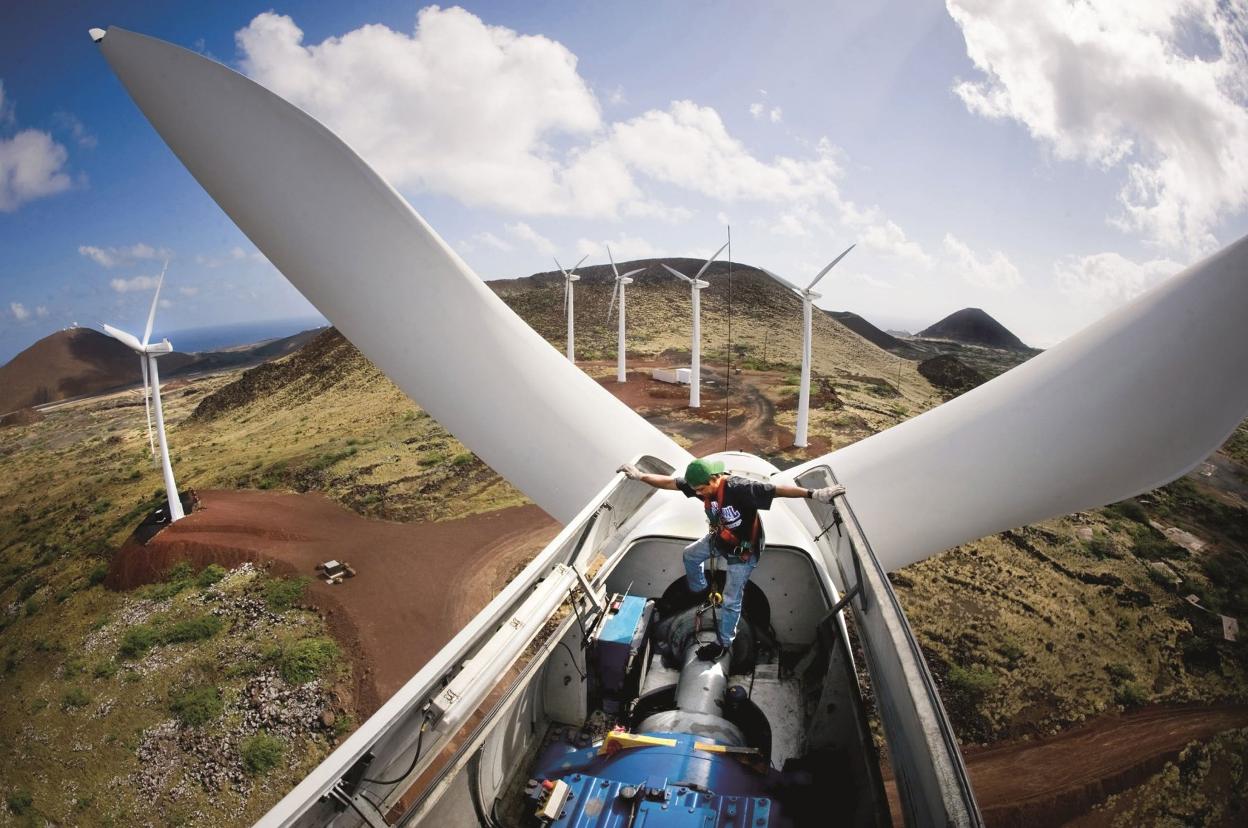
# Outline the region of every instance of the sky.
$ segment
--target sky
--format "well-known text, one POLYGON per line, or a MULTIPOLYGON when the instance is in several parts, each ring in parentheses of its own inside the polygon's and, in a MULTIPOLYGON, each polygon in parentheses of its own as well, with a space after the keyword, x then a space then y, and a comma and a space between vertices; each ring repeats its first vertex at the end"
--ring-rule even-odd
POLYGON ((1033 0, 834 2, 485 2, 443 7, 375 0, 343 4, 64 2, 4 4, 0 17, 0 361, 70 324, 142 329, 158 273, 169 263, 155 332, 316 314, 195 183, 139 112, 86 33, 113 24, 196 50, 248 75, 328 125, 389 180, 484 279, 524 277, 588 255, 587 264, 646 257, 711 255, 732 234, 732 257, 804 285, 848 245, 857 246, 819 285, 821 308, 855 311, 881 327, 915 331, 962 307, 982 307, 1032 346, 1047 347, 1248 232, 1248 0, 1132 2, 1033 0))

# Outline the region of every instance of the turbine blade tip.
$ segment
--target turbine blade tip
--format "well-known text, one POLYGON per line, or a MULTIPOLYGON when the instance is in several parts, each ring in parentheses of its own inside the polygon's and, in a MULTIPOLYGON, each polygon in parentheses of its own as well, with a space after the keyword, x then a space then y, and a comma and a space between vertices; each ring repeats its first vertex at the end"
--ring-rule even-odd
POLYGON ((106 34, 106 30, 99 28, 89 28, 89 35, 94 43, 100 43, 104 38, 106 34))

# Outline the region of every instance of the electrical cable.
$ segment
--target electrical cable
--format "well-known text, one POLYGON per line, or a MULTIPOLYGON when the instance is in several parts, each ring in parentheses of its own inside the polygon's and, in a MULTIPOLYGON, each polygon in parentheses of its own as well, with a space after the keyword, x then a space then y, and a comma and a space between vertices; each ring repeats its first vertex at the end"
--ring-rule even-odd
POLYGON ((730 223, 727 227, 728 233, 728 299, 727 322, 727 335, 728 339, 726 351, 727 357, 727 365, 724 398, 724 450, 728 451, 729 427, 729 400, 731 387, 732 327, 732 261, 731 228, 730 223))
MULTIPOLYGON (((367 816, 355 803, 353 797, 346 797, 346 802, 364 821, 366 825, 371 825, 371 821, 367 816)), ((380 809, 376 809, 383 822, 386 822, 384 815, 381 813, 380 809)))
POLYGON ((565 641, 561 640, 556 643, 563 647, 568 653, 572 661, 572 665, 583 680, 587 678, 587 672, 582 672, 577 663, 573 652, 565 641))
POLYGON ((429 717, 427 713, 419 730, 416 746, 416 750, 411 763, 407 769, 402 775, 390 780, 385 780, 373 778, 362 778, 360 782, 367 782, 372 784, 391 785, 400 782, 408 776, 414 769, 421 755, 423 743, 423 736, 429 725, 429 717))

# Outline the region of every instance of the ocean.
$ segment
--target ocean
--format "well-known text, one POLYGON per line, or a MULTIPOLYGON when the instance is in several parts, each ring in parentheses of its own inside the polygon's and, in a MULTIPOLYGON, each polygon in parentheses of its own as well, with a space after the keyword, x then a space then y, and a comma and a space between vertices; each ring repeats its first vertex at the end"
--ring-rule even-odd
POLYGON ((155 336, 169 339, 176 351, 185 353, 211 351, 289 336, 302 331, 325 326, 329 324, 322 316, 310 316, 276 320, 265 320, 171 331, 157 331, 155 336))

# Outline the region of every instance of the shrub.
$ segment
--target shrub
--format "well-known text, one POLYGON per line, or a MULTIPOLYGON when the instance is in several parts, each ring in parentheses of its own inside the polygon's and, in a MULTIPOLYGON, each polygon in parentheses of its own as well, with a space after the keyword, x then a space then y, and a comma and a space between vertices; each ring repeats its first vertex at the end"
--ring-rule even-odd
POLYGON ((19 600, 25 601, 33 596, 42 585, 41 579, 31 577, 23 582, 19 591, 19 600))
POLYGON ((259 733, 245 740, 241 746, 241 754, 244 766, 250 775, 262 774, 272 769, 280 762, 284 749, 284 744, 281 739, 263 733, 259 733))
POLYGON ((86 706, 90 701, 89 695, 80 687, 72 687, 63 694, 61 701, 61 706, 62 710, 67 710, 71 708, 80 708, 86 706))
POLYGON ((451 461, 452 466, 459 467, 463 467, 472 463, 474 459, 474 455, 470 452, 463 452, 454 456, 451 461))
POLYGON ((177 643, 203 640, 217 633, 223 626, 221 619, 210 614, 205 614, 175 623, 160 636, 164 643, 177 643))
POLYGON ((26 814, 31 810, 33 803, 33 798, 30 792, 23 788, 17 788, 6 797, 6 803, 9 809, 14 815, 21 816, 26 814))
POLYGON ((71 657, 64 662, 63 669, 63 676, 68 678, 81 674, 85 668, 85 664, 82 658, 76 657, 71 657))
POLYGON ((1101 560, 1112 557, 1119 557, 1112 539, 1106 535, 1098 532, 1087 543, 1087 548, 1090 554, 1096 558, 1101 560))
POLYGON ((25 600, 24 609, 26 616, 33 616, 39 611, 40 606, 36 598, 32 597, 25 600))
POLYGON ((201 571, 198 576, 196 582, 199 587, 205 588, 217 583, 223 579, 226 573, 225 568, 218 564, 210 564, 201 571))
POLYGON ((955 664, 950 667, 948 674, 948 681, 953 688, 973 698, 978 699, 986 695, 997 686, 997 676, 986 668, 976 665, 966 668, 955 664))
POLYGON ((1121 663, 1111 663, 1104 666, 1105 671, 1115 683, 1120 683, 1128 681, 1132 681, 1136 678, 1129 666, 1121 663))
POLYGON ((108 658, 97 663, 93 669, 93 676, 98 679, 109 679, 115 676, 119 668, 115 661, 108 658))
POLYGON ((200 686, 191 688, 180 693, 173 698, 170 708, 180 721, 189 726, 197 726, 221 716, 224 707, 220 692, 215 686, 200 686))
POLYGON ((153 625, 139 624, 128 629, 123 636, 119 649, 119 654, 126 658, 133 658, 141 656, 154 646, 160 643, 161 639, 159 631, 153 625))
POLYGON ((1148 701, 1148 696, 1144 689, 1138 684, 1134 682, 1127 682, 1120 686, 1115 693, 1115 701, 1119 704, 1125 707, 1136 707, 1141 705, 1148 701))
POLYGON ((300 640, 284 648, 280 656, 279 667, 281 674, 286 681, 293 684, 301 684, 311 681, 336 662, 340 655, 336 643, 327 638, 310 638, 300 640))
POLYGON ((1136 523, 1144 524, 1148 524, 1148 516, 1143 507, 1138 502, 1133 499, 1129 499, 1117 503, 1111 504, 1107 509, 1113 513, 1136 523))
POLYGON ((302 578, 285 579, 279 578, 269 580, 264 587, 264 595, 266 603, 270 609, 276 612, 280 612, 288 609, 296 603, 303 595, 308 579, 302 578))

